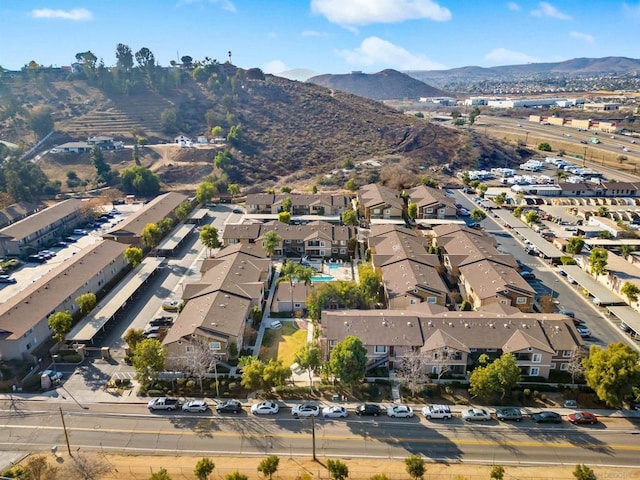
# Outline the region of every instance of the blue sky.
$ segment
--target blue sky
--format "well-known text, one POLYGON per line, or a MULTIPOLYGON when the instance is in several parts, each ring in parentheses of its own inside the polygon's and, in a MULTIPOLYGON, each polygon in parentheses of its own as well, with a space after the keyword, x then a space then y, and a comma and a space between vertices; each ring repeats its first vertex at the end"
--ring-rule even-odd
POLYGON ((288 69, 303 68, 319 73, 344 73, 354 70, 374 72, 387 68, 402 70, 427 70, 475 65, 488 66, 560 61, 578 57, 624 56, 637 58, 640 41, 640 0, 558 0, 546 2, 532 1, 468 0, 52 0, 0 0, 0 67, 17 70, 32 60, 44 65, 70 65, 78 52, 90 50, 107 65, 114 65, 116 43, 126 43, 135 52, 145 46, 153 52, 159 65, 167 65, 185 54, 199 60, 207 56, 226 62, 228 50, 232 52, 232 63, 244 68, 259 67, 269 73, 278 73, 288 69))

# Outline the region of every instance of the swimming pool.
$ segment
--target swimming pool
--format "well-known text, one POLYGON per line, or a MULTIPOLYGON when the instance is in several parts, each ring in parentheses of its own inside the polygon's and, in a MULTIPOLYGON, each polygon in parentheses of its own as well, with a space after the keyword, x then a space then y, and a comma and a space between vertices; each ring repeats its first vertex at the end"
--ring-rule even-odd
POLYGON ((324 275, 316 275, 309 278, 313 282, 328 282, 333 281, 336 279, 332 276, 330 275, 326 275, 322 274, 324 275))
POLYGON ((328 266, 330 270, 335 269, 341 268, 339 267, 342 265, 338 264, 329 263, 328 266))

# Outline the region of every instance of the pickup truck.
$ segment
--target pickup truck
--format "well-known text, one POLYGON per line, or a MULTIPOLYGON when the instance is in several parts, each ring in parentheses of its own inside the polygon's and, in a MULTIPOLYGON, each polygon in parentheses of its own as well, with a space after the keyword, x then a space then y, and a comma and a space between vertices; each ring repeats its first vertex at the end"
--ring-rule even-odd
POLYGON ((158 397, 148 402, 148 409, 152 411, 155 410, 163 410, 172 411, 177 409, 179 405, 179 401, 176 399, 165 397, 158 397))
POLYGON ((425 418, 429 419, 452 419, 452 413, 449 406, 445 405, 428 405, 423 408, 422 412, 425 418))

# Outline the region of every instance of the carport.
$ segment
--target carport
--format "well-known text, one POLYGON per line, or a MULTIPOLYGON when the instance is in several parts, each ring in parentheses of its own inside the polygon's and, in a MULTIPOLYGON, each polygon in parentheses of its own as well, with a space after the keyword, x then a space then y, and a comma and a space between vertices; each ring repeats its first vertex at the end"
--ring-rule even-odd
POLYGON ((162 257, 147 257, 142 263, 131 272, 106 296, 97 304, 92 313, 80 321, 65 338, 72 343, 79 343, 92 344, 95 336, 124 308, 129 300, 135 293, 154 273, 158 267, 165 259, 162 257))
POLYGON ((531 229, 531 228, 507 210, 503 209, 493 210, 494 213, 508 225, 512 228, 511 229, 521 237, 530 242, 544 258, 550 259, 553 261, 558 261, 564 254, 531 229))
POLYGON ((156 255, 163 256, 169 256, 173 255, 175 249, 179 247, 182 242, 195 227, 193 224, 183 224, 172 232, 169 235, 156 249, 156 255))
POLYGON ((575 265, 562 265, 558 267, 569 276, 573 278, 580 286, 588 291, 590 295, 599 300, 599 304, 603 306, 610 305, 619 305, 625 303, 622 298, 616 295, 607 288, 599 283, 579 266, 575 265))
POLYGON ((640 338, 640 314, 628 306, 610 306, 606 308, 610 311, 609 312, 620 320, 620 328, 632 334, 636 338, 640 338))
POLYGON ((209 213, 209 210, 204 208, 199 208, 192 212, 187 221, 187 223, 195 224, 197 225, 201 225, 205 220, 209 213))

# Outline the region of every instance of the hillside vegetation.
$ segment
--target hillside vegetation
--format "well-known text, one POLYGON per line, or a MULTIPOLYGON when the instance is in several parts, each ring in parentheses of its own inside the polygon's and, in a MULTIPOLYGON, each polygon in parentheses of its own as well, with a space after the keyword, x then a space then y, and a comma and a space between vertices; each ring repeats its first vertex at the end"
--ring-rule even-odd
MULTIPOLYGON (((447 128, 401 113, 375 101, 308 83, 302 83, 264 74, 259 69, 241 70, 229 64, 218 64, 213 61, 188 70, 179 68, 157 69, 123 91, 113 78, 88 75, 39 74, 34 76, 17 73, 0 77, 2 108, 0 116, 0 139, 29 146, 45 133, 44 123, 34 124, 34 112, 49 111, 57 133, 49 144, 72 140, 83 140, 92 135, 110 135, 130 143, 143 136, 147 144, 172 142, 175 135, 182 133, 192 137, 210 134, 213 127, 230 136, 228 148, 231 161, 218 168, 212 166, 217 149, 174 149, 140 148, 141 163, 157 172, 168 189, 175 184, 194 185, 210 174, 244 186, 262 190, 266 183, 306 180, 314 182, 333 169, 341 167, 346 159, 355 162, 376 158, 384 164, 402 164, 403 179, 400 184, 417 183, 424 170, 440 171, 445 164, 448 173, 455 168, 503 165, 514 152, 464 129, 447 128)), ((40 161, 48 176, 77 170, 91 176, 91 167, 87 154, 61 156, 49 154, 40 161)), ((116 173, 131 162, 131 151, 104 155, 116 173)), ((386 180, 377 172, 369 172, 360 182, 386 180)))

